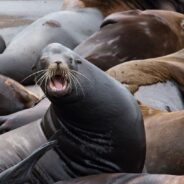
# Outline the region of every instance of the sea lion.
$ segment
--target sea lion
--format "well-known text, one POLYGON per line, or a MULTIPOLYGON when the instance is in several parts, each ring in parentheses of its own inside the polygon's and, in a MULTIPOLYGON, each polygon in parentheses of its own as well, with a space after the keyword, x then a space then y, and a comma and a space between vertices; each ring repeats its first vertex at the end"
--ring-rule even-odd
POLYGON ((106 16, 115 12, 122 11, 124 11, 134 9, 138 9, 142 10, 149 9, 160 9, 176 11, 182 13, 184 13, 184 2, 181 0, 161 0, 163 1, 157 0, 141 0, 143 1, 137 0, 113 0, 115 1, 109 0, 64 0, 63 2, 62 9, 67 9, 80 7, 95 7, 97 8, 106 16))
POLYGON ((88 60, 103 70, 106 70, 118 64, 135 59, 142 59, 161 56, 172 53, 181 49, 184 47, 184 29, 183 25, 184 21, 184 15, 179 13, 167 11, 157 10, 148 10, 144 11, 136 10, 130 10, 132 11, 121 12, 113 14, 107 17, 103 22, 100 30, 95 33, 75 48, 75 52, 88 60))
POLYGON ((6 44, 2 36, 0 34, 0 53, 3 53, 4 49, 5 51, 6 45, 6 44))
POLYGON ((122 84, 126 84, 132 93, 136 96, 138 100, 149 106, 163 110, 175 111, 184 109, 183 106, 184 103, 183 98, 183 92, 184 82, 183 78, 184 72, 184 65, 183 61, 184 55, 184 48, 176 53, 161 57, 142 60, 137 60, 126 63, 120 64, 114 67, 110 68, 107 72, 111 76, 121 82, 122 84))
POLYGON ((138 174, 120 173, 116 173, 112 174, 105 174, 90 176, 73 179, 74 180, 56 182, 55 184, 172 184, 170 183, 179 184, 183 184, 184 182, 184 176, 163 175, 157 175, 159 174, 154 175, 148 174, 138 174))
POLYGON ((10 114, 18 111, 32 107, 37 103, 38 103, 40 99, 35 95, 29 91, 23 86, 17 82, 5 76, 1 75, 0 76, 0 114, 1 116, 4 115, 10 114))
POLYGON ((141 172, 144 164, 145 150, 145 139, 144 128, 141 114, 136 101, 126 88, 98 68, 69 49, 57 43, 54 43, 49 45, 44 49, 38 62, 35 67, 37 72, 44 69, 45 71, 42 76, 37 75, 36 80, 39 80, 41 76, 43 80, 40 85, 51 102, 51 106, 42 120, 41 127, 39 122, 25 126, 0 136, 0 158, 2 161, 0 164, 0 169, 4 170, 9 168, 10 162, 14 164, 21 160, 16 156, 20 154, 22 160, 28 155, 26 151, 28 148, 28 153, 36 147, 50 138, 59 131, 58 138, 58 146, 52 152, 48 152, 38 163, 39 169, 33 172, 34 181, 41 183, 45 179, 47 183, 55 182, 60 180, 100 173, 109 172, 141 172))
POLYGON ((147 157, 146 155, 146 168, 149 173, 180 174, 184 174, 184 161, 183 157, 184 151, 183 143, 184 138, 183 133, 184 128, 183 123, 184 119, 183 100, 183 92, 184 82, 183 78, 184 74, 184 65, 183 61, 184 55, 184 49, 173 54, 157 58, 142 60, 138 60, 132 61, 118 65, 108 70, 107 73, 122 83, 126 85, 129 89, 141 103, 140 106, 143 114, 146 131, 147 157), (174 111, 176 112, 169 112, 174 111))
POLYGON ((16 36, 7 47, 4 53, 0 55, 0 73, 10 77, 20 82, 24 82, 24 84, 29 84, 33 83, 33 77, 28 77, 32 72, 32 66, 36 61, 39 56, 40 51, 48 44, 56 41, 62 43, 68 47, 72 48, 76 47, 79 43, 85 39, 97 30, 103 18, 101 12, 93 8, 84 8, 86 9, 81 9, 69 11, 65 11, 57 12, 47 15, 37 20, 27 27, 16 36))
MULTIPOLYGON (((167 183, 183 184, 184 180, 184 176, 167 175, 149 174, 141 174, 119 173, 114 173, 112 174, 105 174, 95 175, 83 177, 78 178, 67 181, 60 181, 53 184, 57 184, 89 184, 105 184, 109 183, 114 184, 143 184, 141 183, 148 184, 169 184, 167 183)), ((0 174, 0 184, 1 182, 4 184, 8 184, 13 181, 14 184, 22 184, 26 182, 26 183, 31 181, 30 180, 33 168, 40 158, 40 157, 44 155, 47 151, 55 146, 57 142, 53 141, 50 141, 37 149, 26 158, 20 162, 6 170, 1 173, 0 174)))
POLYGON ((51 141, 49 142, 44 144, 37 149, 30 155, 22 161, 19 163, 0 173, 0 184, 7 184, 11 183, 16 184, 21 184, 25 183, 30 180, 29 179, 31 175, 32 170, 35 165, 40 158, 49 150, 56 146, 57 141, 51 141))
POLYGON ((42 118, 48 109, 50 105, 50 101, 46 98, 45 98, 39 102, 39 103, 34 106, 30 108, 19 111, 15 113, 10 114, 8 115, 0 116, 0 134, 2 134, 4 133, 20 127, 25 125, 29 123, 31 123, 37 120, 42 119, 42 118))
POLYGON ((141 104, 140 106, 143 114, 145 127, 146 131, 146 142, 147 148, 146 159, 145 163, 147 172, 150 173, 168 174, 183 175, 184 173, 184 157, 183 159, 184 149, 183 145, 184 143, 184 137, 183 133, 184 127, 184 110, 173 112, 161 111, 141 104))

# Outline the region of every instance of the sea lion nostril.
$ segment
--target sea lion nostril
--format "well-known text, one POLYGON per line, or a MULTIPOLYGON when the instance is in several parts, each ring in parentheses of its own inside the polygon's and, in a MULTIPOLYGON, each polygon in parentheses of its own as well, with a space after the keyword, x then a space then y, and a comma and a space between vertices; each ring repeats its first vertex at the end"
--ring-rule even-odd
POLYGON ((63 63, 60 61, 55 61, 55 63, 58 65, 63 63))

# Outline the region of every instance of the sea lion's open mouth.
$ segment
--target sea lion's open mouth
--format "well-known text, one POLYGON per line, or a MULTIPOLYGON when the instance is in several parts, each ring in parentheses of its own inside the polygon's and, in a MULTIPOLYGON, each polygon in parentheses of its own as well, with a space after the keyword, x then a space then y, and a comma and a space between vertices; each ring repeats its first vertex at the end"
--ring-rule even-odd
POLYGON ((50 80, 48 82, 48 89, 51 93, 55 93, 59 95, 65 95, 68 91, 69 82, 66 77, 67 76, 59 75, 54 75, 56 76, 52 76, 50 80))
POLYGON ((60 75, 55 75, 57 76, 52 77, 50 81, 49 80, 49 85, 52 90, 55 91, 62 91, 66 90, 68 82, 67 81, 67 80, 60 75))

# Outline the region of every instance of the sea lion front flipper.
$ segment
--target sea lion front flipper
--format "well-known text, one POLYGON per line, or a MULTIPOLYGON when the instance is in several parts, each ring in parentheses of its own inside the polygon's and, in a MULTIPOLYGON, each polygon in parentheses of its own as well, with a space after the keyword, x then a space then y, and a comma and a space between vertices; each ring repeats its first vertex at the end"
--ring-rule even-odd
POLYGON ((32 172, 33 167, 34 167, 37 162, 46 152, 54 147, 57 143, 57 141, 52 141, 44 144, 37 149, 29 156, 20 162, 6 170, 1 173, 0 174, 0 184, 8 184, 13 182, 15 184, 21 184, 29 180, 29 178, 32 172))

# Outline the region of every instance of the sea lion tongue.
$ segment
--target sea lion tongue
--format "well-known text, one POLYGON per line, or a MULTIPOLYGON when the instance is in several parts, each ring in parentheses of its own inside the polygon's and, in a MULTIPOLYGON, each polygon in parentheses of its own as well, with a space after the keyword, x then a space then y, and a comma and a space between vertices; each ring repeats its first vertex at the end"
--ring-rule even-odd
POLYGON ((63 77, 59 76, 56 76, 52 78, 52 81, 51 79, 49 84, 51 89, 59 91, 65 90, 67 85, 66 81, 61 78, 63 77))

